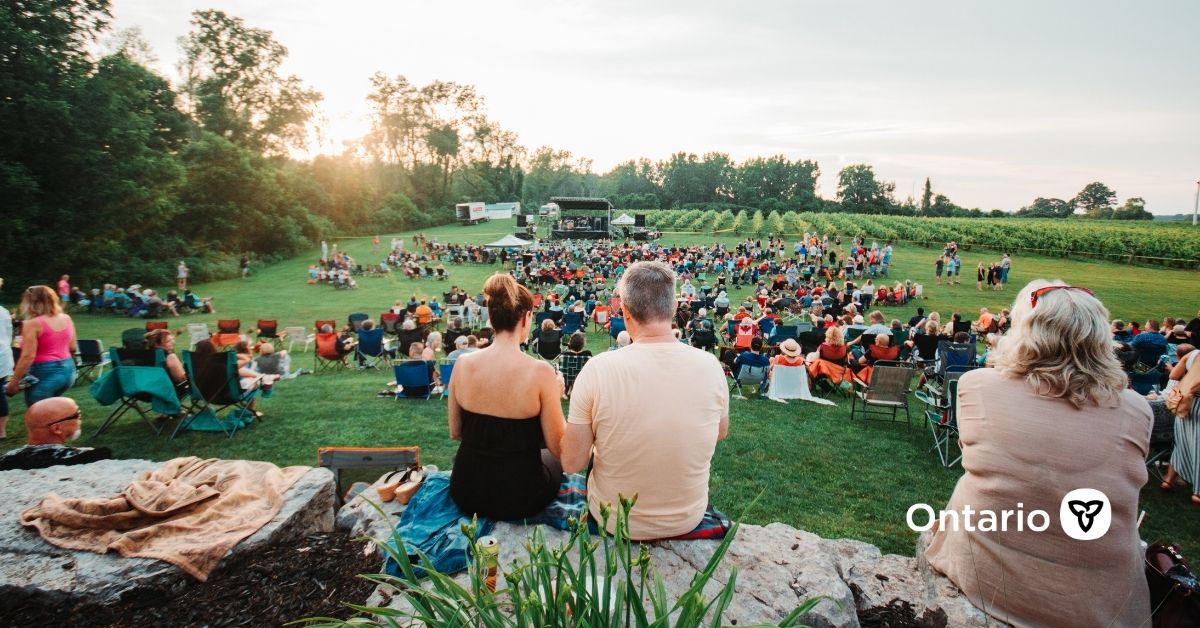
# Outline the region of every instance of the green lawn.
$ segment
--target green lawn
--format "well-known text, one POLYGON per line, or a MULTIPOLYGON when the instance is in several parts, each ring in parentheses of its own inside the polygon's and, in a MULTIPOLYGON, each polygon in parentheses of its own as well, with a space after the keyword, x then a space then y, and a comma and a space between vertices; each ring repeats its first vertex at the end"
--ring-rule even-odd
MULTIPOLYGON (((875 422, 848 421, 848 402, 832 408, 794 402, 788 406, 761 400, 733 400, 730 438, 719 445, 712 469, 712 501, 719 509, 753 523, 781 521, 826 537, 852 537, 879 545, 884 551, 911 554, 915 536, 904 524, 905 511, 916 501, 940 506, 947 500, 961 471, 942 468, 931 451, 928 429, 914 418, 914 428, 875 422)), ((117 456, 163 460, 182 455, 264 459, 280 464, 314 464, 318 446, 365 446, 420 445, 424 462, 448 468, 457 445, 447 437, 445 402, 395 401, 374 396, 391 378, 390 373, 353 371, 301 378, 279 384, 274 397, 259 404, 267 416, 261 423, 229 440, 218 434, 189 432, 172 441, 154 434, 135 417, 123 419, 95 444, 111 447, 117 456)), ((997 259, 996 252, 964 252, 964 267, 971 281, 957 286, 933 286, 932 269, 937 250, 901 247, 895 251, 892 278, 911 277, 926 284, 925 310, 940 310, 945 321, 954 310, 972 320, 982 305, 995 309, 1009 305, 1019 285, 1036 277, 1056 278, 1091 287, 1116 316, 1129 320, 1194 315, 1198 282, 1195 272, 1116 265, 1083 260, 1016 256, 1007 293, 977 292, 972 279, 976 261, 997 259)), ((169 320, 175 330, 190 322, 206 322, 215 327, 216 318, 241 318, 244 329, 260 318, 278 318, 282 325, 310 325, 318 318, 344 319, 349 312, 362 311, 376 316, 398 298, 442 293, 453 282, 475 293, 495 267, 454 266, 450 282, 412 281, 400 277, 362 279, 358 291, 337 291, 327 286, 306 286, 306 268, 318 253, 267 267, 254 266, 249 279, 223 281, 197 286, 198 294, 215 297, 218 315, 192 315, 169 320)), ((1185 495, 1161 495, 1153 485, 1143 491, 1143 508, 1149 512, 1143 529, 1147 540, 1174 540, 1188 547, 1200 547, 1200 510, 1190 507, 1185 495)), ((101 338, 108 347, 118 342, 121 331, 143 323, 118 316, 75 316, 80 338, 101 338)), ((513 226, 494 222, 471 227, 452 225, 425 231, 441 241, 486 242, 513 230, 513 226)), ((81 402, 88 426, 94 429, 106 414, 80 385, 70 393, 81 402)), ((339 245, 364 262, 372 260, 370 238, 338 240, 339 245)), ((23 440, 22 404, 17 396, 6 447, 23 440)), ((712 243, 711 236, 672 236, 671 243, 712 243)), ((916 307, 884 309, 889 318, 907 319, 916 307)), ((608 346, 603 334, 590 335, 592 350, 608 346)), ((310 365, 311 353, 295 356, 301 365, 310 365)))

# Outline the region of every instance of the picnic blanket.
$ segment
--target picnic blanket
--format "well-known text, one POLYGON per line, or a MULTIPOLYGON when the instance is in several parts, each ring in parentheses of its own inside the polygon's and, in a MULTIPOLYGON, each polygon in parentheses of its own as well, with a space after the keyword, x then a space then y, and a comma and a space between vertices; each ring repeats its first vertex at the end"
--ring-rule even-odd
POLYGON ((66 549, 103 553, 114 551, 125 557, 153 558, 174 564, 199 581, 204 581, 229 550, 273 519, 284 504, 283 494, 310 468, 301 466, 282 468, 264 462, 186 457, 170 460, 158 468, 142 472, 116 497, 65 499, 54 493, 47 494, 39 504, 21 513, 21 525, 34 528, 48 543, 66 549))

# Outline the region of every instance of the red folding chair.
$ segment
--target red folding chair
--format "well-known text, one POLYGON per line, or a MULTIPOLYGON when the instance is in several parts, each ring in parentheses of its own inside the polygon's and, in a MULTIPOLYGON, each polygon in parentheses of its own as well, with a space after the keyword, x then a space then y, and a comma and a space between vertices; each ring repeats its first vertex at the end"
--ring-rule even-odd
POLYGON ((169 324, 164 321, 147 321, 145 324, 145 330, 149 332, 162 329, 163 330, 169 329, 169 324))

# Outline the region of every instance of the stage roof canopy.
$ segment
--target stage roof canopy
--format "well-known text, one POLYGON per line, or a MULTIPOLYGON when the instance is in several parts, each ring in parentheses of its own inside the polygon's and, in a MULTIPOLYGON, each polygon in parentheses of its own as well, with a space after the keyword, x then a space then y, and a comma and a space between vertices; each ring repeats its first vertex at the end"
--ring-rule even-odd
POLYGON ((558 205, 562 211, 577 211, 581 210, 604 211, 612 211, 612 204, 606 198, 557 197, 552 197, 549 202, 558 205))

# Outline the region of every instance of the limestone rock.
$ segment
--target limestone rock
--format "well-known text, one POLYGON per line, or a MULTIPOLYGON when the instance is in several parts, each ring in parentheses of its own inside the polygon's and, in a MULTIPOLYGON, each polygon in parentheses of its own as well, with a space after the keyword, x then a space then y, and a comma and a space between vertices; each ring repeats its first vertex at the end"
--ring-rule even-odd
MULTIPOLYGON (((0 611, 28 601, 110 603, 133 596, 158 595, 180 590, 193 580, 170 563, 144 558, 124 558, 114 553, 102 554, 61 549, 47 543, 34 531, 19 525, 19 514, 39 502, 44 495, 53 492, 67 498, 105 497, 118 494, 139 472, 158 467, 161 463, 145 460, 107 460, 85 465, 51 467, 46 469, 0 472, 0 502, 6 505, 0 517, 0 611)), ((258 547, 278 540, 299 539, 314 533, 332 531, 334 523, 334 490, 332 472, 314 467, 301 477, 286 494, 284 507, 268 524, 233 548, 230 555, 251 551, 258 547)))
MULTIPOLYGON (((858 611, 886 605, 894 599, 910 603, 917 617, 932 626, 975 626, 998 625, 970 603, 947 579, 921 566, 917 558, 881 553, 876 546, 850 539, 826 539, 781 523, 764 526, 743 525, 704 594, 710 598, 728 580, 731 568, 737 567, 736 593, 722 620, 728 624, 776 623, 808 599, 819 597, 824 599, 800 621, 815 627, 859 627, 858 611)), ((688 589, 695 574, 705 567, 719 543, 715 541, 663 541, 649 544, 651 556, 669 598, 674 599, 688 589)), ((378 500, 372 489, 345 506, 338 512, 338 526, 386 540, 403 507, 396 504, 383 504, 386 516, 366 504, 366 499, 378 500)), ((531 531, 529 527, 499 522, 491 533, 500 540, 502 566, 524 555, 524 545, 531 531)), ((368 605, 404 608, 404 601, 381 587, 366 601, 368 605)), ((565 544, 568 533, 545 527, 544 532, 549 547, 565 544)), ((461 585, 470 581, 466 572, 454 577, 461 585)))

